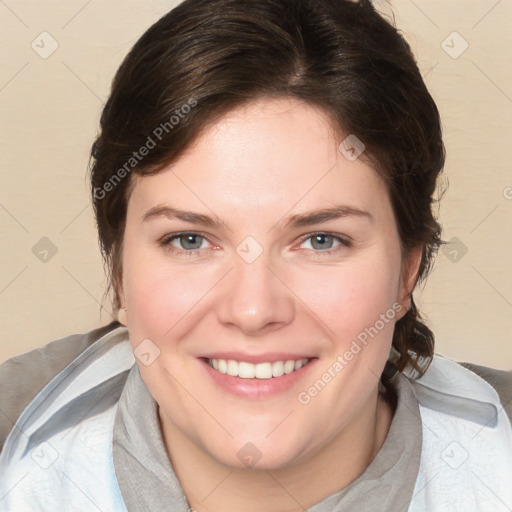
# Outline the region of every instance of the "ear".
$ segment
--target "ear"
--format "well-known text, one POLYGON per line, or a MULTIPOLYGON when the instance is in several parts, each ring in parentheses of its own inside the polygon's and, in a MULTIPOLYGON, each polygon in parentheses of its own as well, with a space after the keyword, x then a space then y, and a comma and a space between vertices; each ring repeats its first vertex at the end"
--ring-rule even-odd
POLYGON ((423 251, 423 246, 419 246, 411 250, 410 250, 406 259, 402 265, 402 274, 400 280, 399 295, 397 299, 402 307, 403 314, 400 317, 404 316, 411 306, 411 296, 417 280, 419 268, 420 267, 423 251))
POLYGON ((119 297, 120 308, 117 314, 117 319, 122 325, 127 326, 127 319, 126 302, 124 294, 122 282, 116 287, 118 299, 119 297))
POLYGON ((117 314, 117 321, 126 327, 127 325, 127 313, 124 308, 122 305, 117 314))

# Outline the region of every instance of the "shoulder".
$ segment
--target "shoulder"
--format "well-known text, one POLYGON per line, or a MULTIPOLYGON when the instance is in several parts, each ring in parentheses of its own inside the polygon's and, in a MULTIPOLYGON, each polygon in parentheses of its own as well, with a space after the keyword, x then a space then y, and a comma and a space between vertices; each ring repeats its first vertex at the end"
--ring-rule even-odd
POLYGON ((499 417, 503 417, 508 424, 512 426, 512 372, 465 362, 459 362, 436 352, 425 371, 420 377, 415 371, 408 368, 402 372, 409 378, 420 405, 433 410, 485 425, 492 426, 499 421, 499 417))
POLYGON ((109 324, 85 333, 70 335, 51 342, 42 347, 9 359, 0 366, 0 451, 7 436, 22 412, 42 388, 82 352, 100 338, 120 325, 116 320, 109 324))
POLYGON ((496 369, 491 367, 482 366, 466 362, 458 362, 458 364, 468 369, 489 383, 496 391, 500 397, 500 401, 509 418, 512 423, 512 370, 509 371, 496 369))

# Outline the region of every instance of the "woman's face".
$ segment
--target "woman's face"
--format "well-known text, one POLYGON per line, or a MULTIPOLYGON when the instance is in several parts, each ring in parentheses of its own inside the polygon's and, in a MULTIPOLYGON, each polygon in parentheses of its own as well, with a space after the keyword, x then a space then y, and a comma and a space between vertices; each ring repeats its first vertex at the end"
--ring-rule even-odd
POLYGON ((127 325, 142 377, 158 404, 163 423, 182 433, 203 452, 229 466, 287 467, 315 454, 349 428, 377 396, 378 381, 389 354, 395 322, 405 313, 405 292, 400 280, 401 258, 399 239, 390 201, 382 179, 352 151, 341 153, 325 112, 311 105, 291 98, 257 100, 231 112, 220 121, 211 125, 180 160, 155 176, 137 177, 129 200, 124 238, 122 300, 129 312, 120 319, 127 325))

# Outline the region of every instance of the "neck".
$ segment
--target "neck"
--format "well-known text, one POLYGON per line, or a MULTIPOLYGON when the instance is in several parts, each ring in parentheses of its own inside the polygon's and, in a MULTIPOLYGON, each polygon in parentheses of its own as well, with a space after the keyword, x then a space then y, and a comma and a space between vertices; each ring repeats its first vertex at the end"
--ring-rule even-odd
POLYGON ((265 510, 271 512, 294 512, 301 511, 318 503, 330 495, 346 487, 360 476, 370 464, 384 443, 394 414, 394 405, 388 394, 376 392, 360 410, 356 417, 335 437, 310 458, 298 464, 277 470, 235 469, 221 464, 195 444, 182 432, 168 422, 159 409, 159 414, 164 440, 173 466, 192 510, 199 512, 239 511, 250 512, 265 510))

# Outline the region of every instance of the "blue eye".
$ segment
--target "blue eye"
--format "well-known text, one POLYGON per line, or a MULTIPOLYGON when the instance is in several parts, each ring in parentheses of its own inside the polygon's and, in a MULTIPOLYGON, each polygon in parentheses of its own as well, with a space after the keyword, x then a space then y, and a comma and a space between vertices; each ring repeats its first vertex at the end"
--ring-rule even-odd
POLYGON ((311 246, 315 253, 320 253, 329 254, 334 252, 338 250, 343 247, 350 247, 351 243, 349 239, 339 236, 333 235, 326 233, 315 233, 306 236, 302 239, 302 243, 309 241, 311 246), (339 244, 334 245, 336 241, 339 244))
MULTIPOLYGON (((207 241, 206 236, 193 232, 183 232, 164 236, 158 243, 168 251, 177 255, 199 255, 207 247, 202 247, 203 242, 207 241), (179 247, 172 242, 179 242, 179 247)), ((332 254, 344 248, 348 248, 352 245, 351 240, 343 236, 339 236, 327 233, 313 233, 303 237, 301 241, 301 245, 307 241, 310 243, 310 248, 305 248, 312 251, 315 256, 320 256, 332 254)))
POLYGON ((207 239, 199 234, 191 232, 187 232, 185 233, 178 233, 165 237, 161 240, 160 244, 170 251, 179 254, 185 254, 189 255, 198 253, 201 249, 201 243, 207 239), (172 242, 176 241, 177 239, 181 247, 176 247, 172 242))

